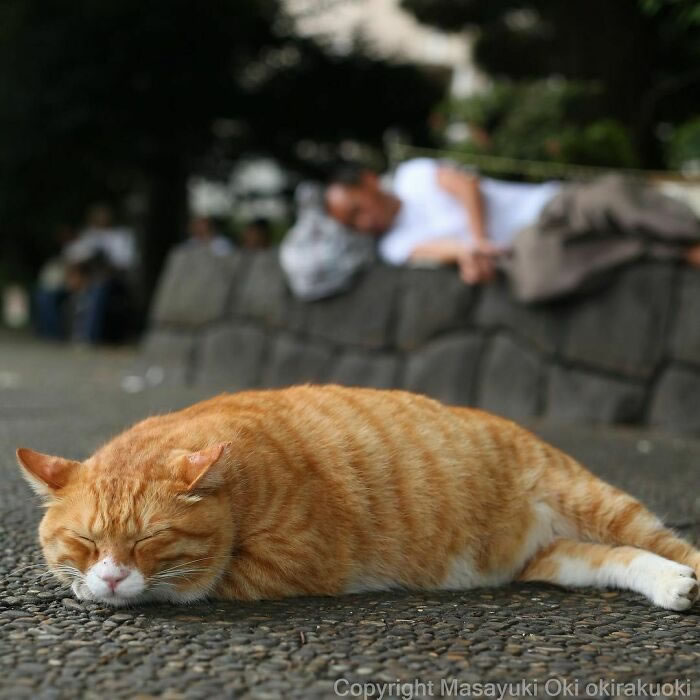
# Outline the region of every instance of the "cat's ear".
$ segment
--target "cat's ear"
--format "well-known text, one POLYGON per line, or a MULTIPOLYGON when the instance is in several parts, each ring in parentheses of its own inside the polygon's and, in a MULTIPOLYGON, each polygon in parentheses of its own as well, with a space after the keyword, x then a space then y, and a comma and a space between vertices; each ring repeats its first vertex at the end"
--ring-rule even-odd
POLYGON ((23 474, 34 490, 41 496, 45 498, 55 496, 69 481, 73 472, 80 466, 79 462, 49 455, 43 454, 27 448, 18 448, 16 452, 17 460, 22 469, 23 474))
POLYGON ((222 457, 226 449, 232 443, 223 443, 195 452, 189 453, 182 458, 181 474, 187 485, 187 493, 203 490, 213 490, 223 485, 225 478, 226 463, 222 457))

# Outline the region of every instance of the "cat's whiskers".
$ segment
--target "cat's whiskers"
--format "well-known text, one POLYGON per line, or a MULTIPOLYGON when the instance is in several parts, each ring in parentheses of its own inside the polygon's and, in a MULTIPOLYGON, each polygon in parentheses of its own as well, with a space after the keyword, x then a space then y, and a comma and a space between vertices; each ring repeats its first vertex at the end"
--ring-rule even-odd
POLYGON ((158 573, 164 573, 188 566, 192 564, 204 561, 215 559, 220 559, 220 556, 210 556, 188 561, 162 570, 158 573))
POLYGON ((174 572, 164 575, 155 575, 150 581, 161 582, 184 579, 191 580, 191 576, 200 574, 207 570, 199 568, 201 569, 193 569, 183 570, 179 572, 174 572))
POLYGON ((39 563, 32 563, 34 564, 29 564, 24 566, 18 567, 13 569, 10 573, 15 574, 16 574, 31 568, 39 568, 43 569, 45 567, 41 564, 39 563))
POLYGON ((207 567, 202 566, 193 568, 192 564, 219 559, 222 557, 212 556, 214 557, 204 557, 179 564, 163 570, 153 575, 150 579, 150 584, 153 589, 172 589, 175 584, 180 581, 184 581, 193 582, 193 578, 207 571, 207 567))
POLYGON ((154 577, 158 577, 165 578, 173 576, 177 576, 185 573, 189 573, 198 572, 206 569, 203 567, 195 567, 191 568, 183 568, 175 570, 169 571, 165 571, 154 574, 154 577))
POLYGON ((53 571, 57 571, 67 573, 71 573, 75 575, 79 575, 82 576, 82 572, 76 567, 68 564, 59 564, 53 568, 53 571))
POLYGON ((203 557, 176 565, 165 569, 155 574, 150 577, 152 581, 173 578, 182 578, 184 574, 191 574, 200 573, 206 569, 202 567, 196 567, 192 568, 191 565, 199 562, 220 559, 220 557, 203 557))
POLYGON ((68 588, 73 581, 82 581, 84 577, 83 573, 76 567, 69 565, 60 565, 46 573, 55 575, 59 582, 63 583, 59 577, 60 573, 68 577, 71 579, 71 583, 65 584, 68 588))
POLYGON ((55 588, 59 591, 66 591, 71 589, 72 585, 71 583, 67 583, 59 582, 59 585, 55 588))
POLYGON ((176 577, 171 577, 171 580, 166 579, 162 580, 157 580, 150 585, 151 590, 172 590, 178 581, 183 580, 192 583, 193 579, 186 575, 176 577))
POLYGON ((50 576, 54 576, 57 574, 53 571, 46 571, 34 578, 33 580, 29 583, 34 584, 50 576))
POLYGON ((189 582, 193 582, 193 579, 188 576, 183 576, 177 578, 173 580, 157 580, 151 583, 151 588, 159 588, 157 587, 166 588, 171 588, 176 582, 180 580, 184 580, 189 582))
POLYGON ((73 577, 81 577, 82 575, 78 569, 74 567, 66 565, 60 565, 49 570, 44 571, 32 580, 30 584, 34 584, 48 577, 53 576, 59 580, 57 575, 62 574, 73 577))

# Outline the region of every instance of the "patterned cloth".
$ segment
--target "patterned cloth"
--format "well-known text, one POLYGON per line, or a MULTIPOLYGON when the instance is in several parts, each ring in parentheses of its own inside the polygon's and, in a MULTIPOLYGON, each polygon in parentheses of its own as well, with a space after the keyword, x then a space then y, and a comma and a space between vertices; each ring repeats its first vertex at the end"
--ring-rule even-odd
POLYGON ((326 214, 323 202, 323 193, 321 187, 303 182, 297 189, 295 195, 298 213, 297 221, 284 238, 280 248, 280 263, 292 292, 299 298, 309 301, 329 296, 346 290, 351 286, 357 274, 375 261, 375 242, 371 237, 359 235, 346 228, 326 214))

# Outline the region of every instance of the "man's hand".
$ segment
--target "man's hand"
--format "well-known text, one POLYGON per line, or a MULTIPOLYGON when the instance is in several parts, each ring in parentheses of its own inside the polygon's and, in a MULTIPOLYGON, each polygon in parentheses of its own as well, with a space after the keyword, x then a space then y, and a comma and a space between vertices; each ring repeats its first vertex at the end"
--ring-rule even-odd
POLYGON ((496 270, 495 265, 496 258, 503 254, 505 249, 494 245, 488 241, 479 241, 477 244, 463 251, 457 261, 459 268, 461 278, 466 284, 474 285, 489 282, 494 279, 496 270))
POLYGON ((462 240, 451 238, 445 238, 427 242, 416 247, 409 258, 414 262, 431 261, 443 264, 457 264, 462 280, 468 284, 474 285, 491 281, 495 275, 495 259, 503 254, 507 249, 495 245, 488 241, 481 241, 472 246, 466 246, 462 240))
POLYGON ((695 244, 690 246, 685 250, 684 257, 685 261, 695 268, 700 268, 700 244, 695 244))

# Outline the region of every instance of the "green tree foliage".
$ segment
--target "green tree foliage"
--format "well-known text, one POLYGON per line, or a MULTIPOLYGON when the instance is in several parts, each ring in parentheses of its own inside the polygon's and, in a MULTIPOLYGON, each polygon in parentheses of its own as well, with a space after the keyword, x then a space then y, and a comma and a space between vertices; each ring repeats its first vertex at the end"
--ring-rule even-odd
POLYGON ((700 168, 700 117, 697 117, 684 123, 676 129, 669 143, 669 152, 668 156, 671 167, 679 169, 688 168, 692 168, 696 173, 700 168))
POLYGON ((300 138, 313 138, 333 144, 350 137, 377 147, 386 126, 395 125, 424 136, 426 117, 441 91, 433 82, 408 66, 388 64, 358 53, 336 57, 311 41, 297 37, 278 0, 229 0, 146 2, 139 0, 4 0, 0 5, 0 236, 1 257, 32 268, 48 252, 51 230, 62 221, 75 221, 93 199, 115 199, 137 191, 147 202, 143 248, 147 286, 152 286, 166 251, 183 232, 186 179, 209 164, 214 152, 229 162, 245 152, 268 153, 300 167, 295 147, 300 138))
POLYGON ((441 117, 438 121, 443 127, 450 123, 467 124, 473 136, 461 146, 462 150, 483 154, 491 154, 531 160, 627 167, 638 166, 634 148, 627 130, 617 121, 610 119, 589 120, 600 91, 595 86, 561 80, 495 83, 491 90, 463 99, 450 99, 443 104, 439 111, 441 117))
POLYGON ((476 28, 475 58, 486 72, 497 79, 530 80, 557 75, 570 80, 596 83, 602 89, 596 100, 596 118, 615 119, 629 129, 642 165, 661 166, 663 150, 656 136, 657 125, 662 122, 679 123, 697 114, 700 109, 700 2, 696 0, 478 0, 401 0, 401 4, 421 21, 445 29, 476 28))

